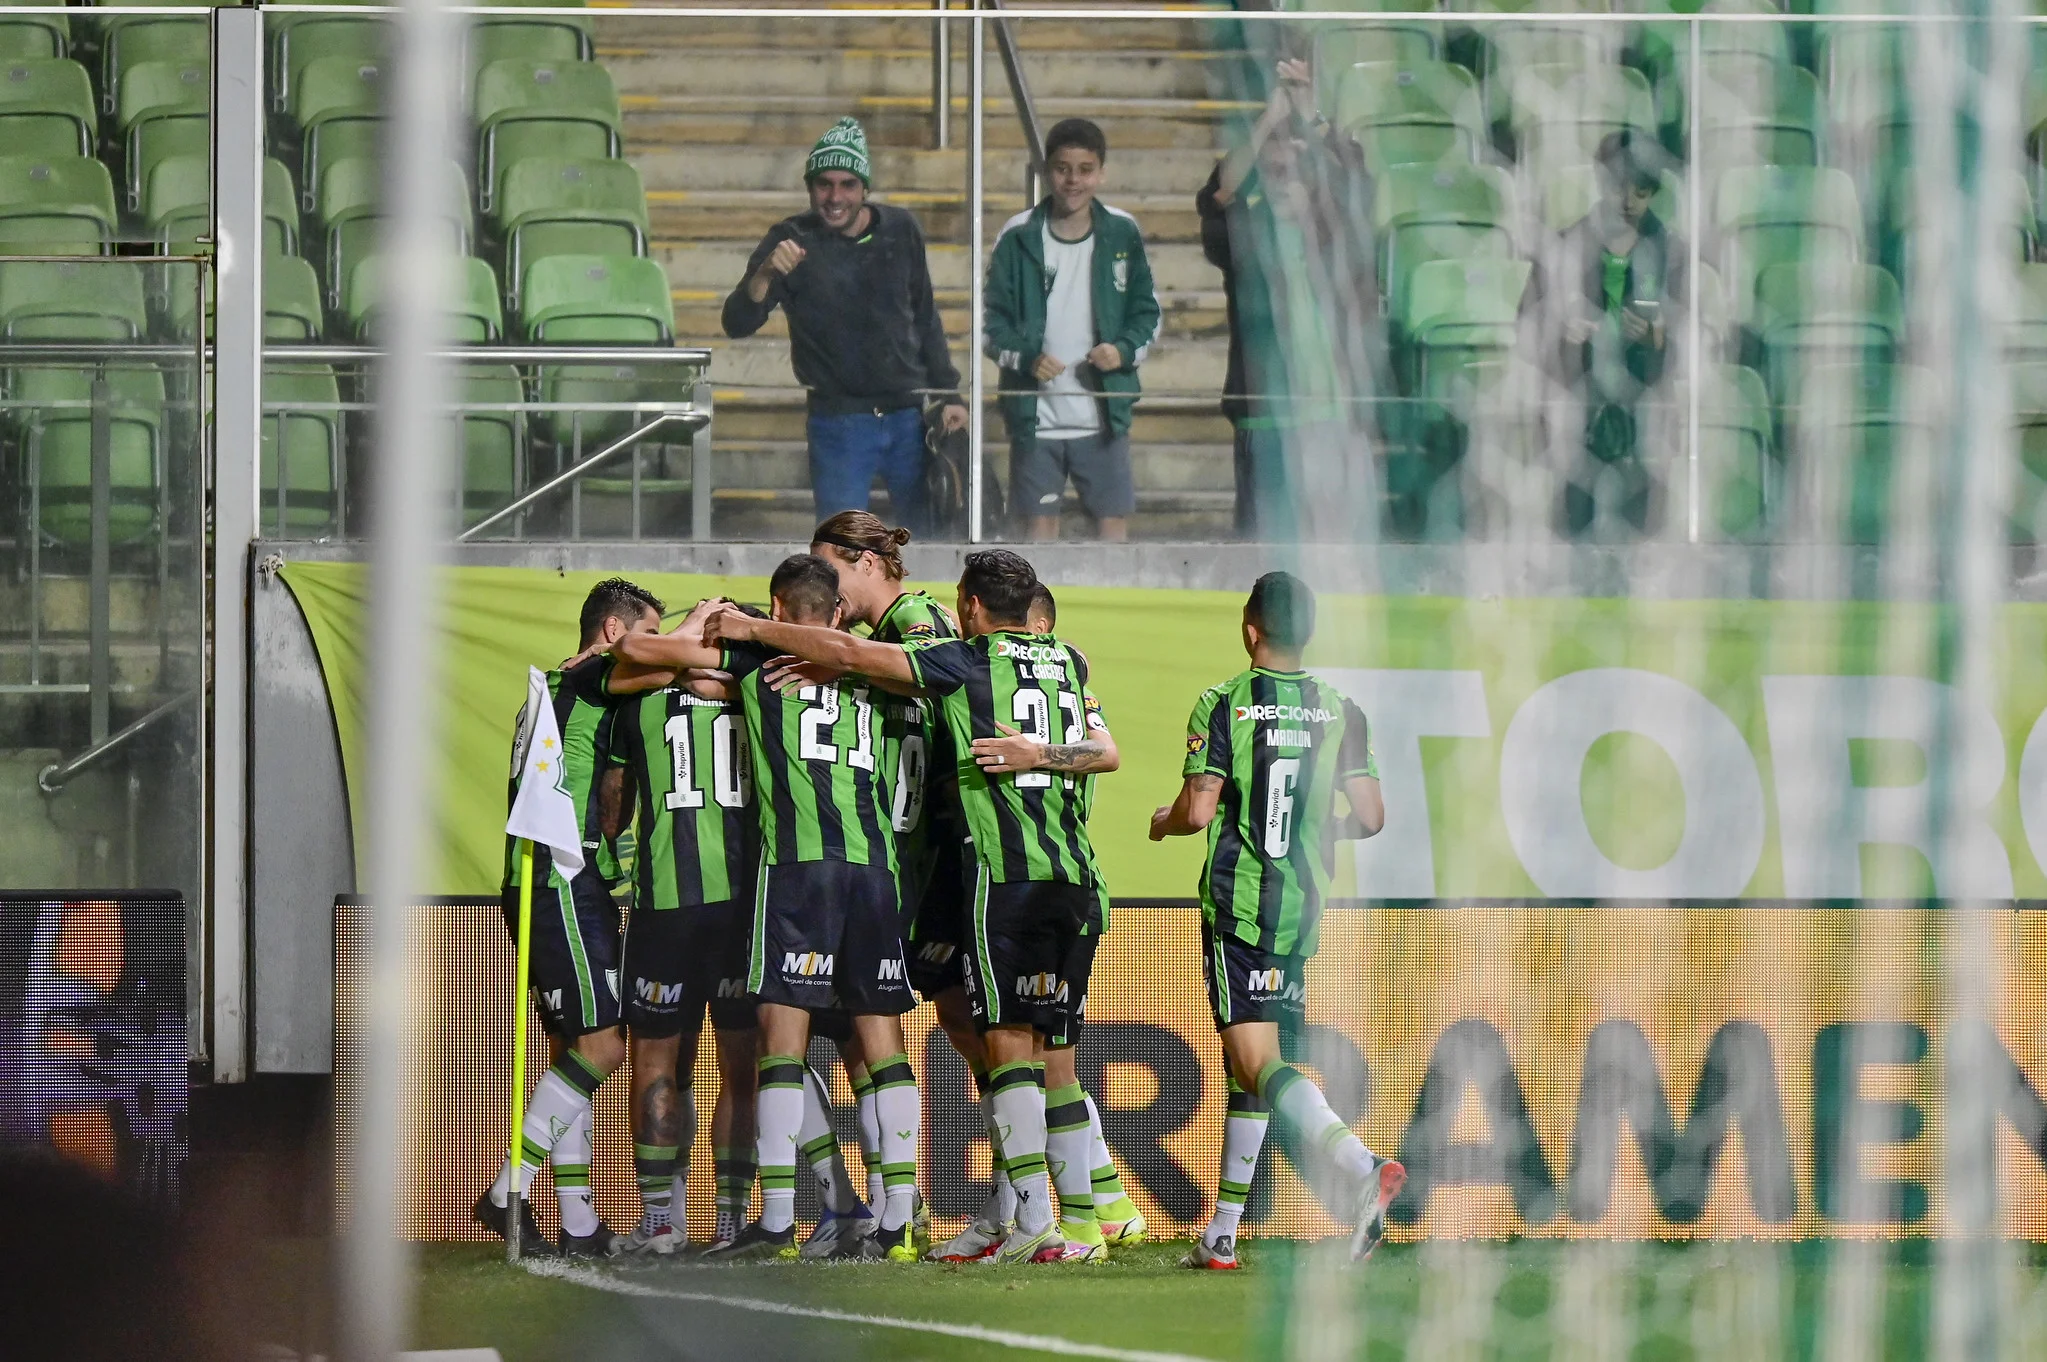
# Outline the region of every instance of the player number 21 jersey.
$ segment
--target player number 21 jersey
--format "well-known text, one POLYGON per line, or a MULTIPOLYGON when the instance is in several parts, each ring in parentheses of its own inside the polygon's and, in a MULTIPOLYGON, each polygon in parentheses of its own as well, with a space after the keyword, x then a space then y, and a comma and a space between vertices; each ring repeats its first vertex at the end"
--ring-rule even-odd
POLYGON ((1321 906, 1333 866, 1334 793, 1344 779, 1378 775, 1364 714, 1332 685, 1305 672, 1277 672, 1254 668, 1204 692, 1190 715, 1183 775, 1218 775, 1224 782, 1209 835, 1199 892, 1204 918, 1220 930, 1274 954, 1314 953, 1321 906))

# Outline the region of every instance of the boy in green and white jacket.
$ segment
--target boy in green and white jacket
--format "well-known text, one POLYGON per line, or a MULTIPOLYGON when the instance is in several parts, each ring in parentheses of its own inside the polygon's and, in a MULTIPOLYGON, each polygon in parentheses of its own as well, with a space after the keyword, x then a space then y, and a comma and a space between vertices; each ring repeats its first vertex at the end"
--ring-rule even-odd
POLYGON ((984 351, 1001 369, 1001 405, 1011 438, 1011 510, 1036 540, 1054 539, 1059 534, 1061 502, 1068 477, 1104 539, 1124 540, 1135 504, 1128 431, 1140 387, 1137 370, 1157 337, 1161 315, 1138 224, 1132 216, 1097 199, 1106 158, 1106 141, 1095 123, 1075 118, 1055 124, 1047 138, 1046 157, 1050 193, 1043 202, 1007 222, 992 255, 987 283, 984 351))

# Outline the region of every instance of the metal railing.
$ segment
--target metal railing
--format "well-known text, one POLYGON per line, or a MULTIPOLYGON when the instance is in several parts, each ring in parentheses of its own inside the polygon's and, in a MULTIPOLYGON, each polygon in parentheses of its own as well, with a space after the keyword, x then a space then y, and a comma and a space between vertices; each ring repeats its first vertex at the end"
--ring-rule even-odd
MULTIPOLYGON (((1046 166, 1044 133, 1027 80, 1011 20, 1006 17, 997 17, 992 23, 997 47, 1025 138, 1027 155, 1024 190, 1025 208, 1032 208, 1042 196, 1046 166)), ((988 7, 1000 13, 1005 8, 1001 0, 986 0, 988 7)))
POLYGON ((178 695, 154 708, 75 757, 43 767, 38 773, 37 784, 45 794, 56 794, 75 777, 94 767, 166 717, 199 699, 201 693, 195 689, 178 695))

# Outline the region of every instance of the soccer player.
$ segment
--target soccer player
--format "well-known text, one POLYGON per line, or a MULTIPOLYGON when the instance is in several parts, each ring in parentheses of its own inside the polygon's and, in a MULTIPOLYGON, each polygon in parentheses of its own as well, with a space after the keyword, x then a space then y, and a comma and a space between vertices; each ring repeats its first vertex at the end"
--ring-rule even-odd
MULTIPOLYGON (((547 1251, 526 1199, 540 1163, 552 1159, 561 1216, 560 1253, 569 1256, 607 1257, 618 1239, 594 1213, 589 1184, 593 1094, 626 1057, 618 997, 619 915, 594 853, 618 828, 605 822, 600 789, 617 739, 620 708, 633 694, 668 683, 673 673, 618 666, 600 650, 635 632, 651 635, 660 622, 661 604, 650 592, 617 577, 594 586, 580 610, 580 654, 546 676, 563 742, 563 786, 575 803, 588 857, 573 880, 561 874, 546 846, 534 847, 531 982, 554 1058, 525 1109, 516 1173, 508 1161, 471 1211, 476 1222, 504 1236, 509 1231, 515 1177, 522 1249, 535 1253, 547 1251)), ((508 929, 517 938, 520 860, 515 839, 508 838, 502 898, 508 929)), ((515 752, 510 797, 515 798, 521 754, 515 752)))
MULTIPOLYGON (((756 1126, 763 1205, 762 1218, 739 1235, 726 1257, 794 1256, 794 1170, 802 1131, 810 1008, 845 1007, 877 1093, 886 1196, 879 1231, 861 1243, 893 1261, 915 1261, 911 1225, 922 1109, 904 1046, 901 1015, 913 1006, 902 946, 890 796, 895 757, 881 699, 865 681, 851 677, 801 688, 793 698, 780 695, 760 672, 776 651, 735 641, 721 649, 684 634, 631 634, 619 640, 620 657, 643 667, 714 667, 740 684, 764 848, 751 933, 748 990, 757 996, 761 1040, 756 1126)), ((837 633, 838 575, 823 558, 799 553, 779 564, 769 583, 775 619, 837 633)), ((749 617, 728 604, 710 618, 749 617)))
MULTIPOLYGON (((1086 664, 1055 638, 1027 633, 1027 612, 1037 581, 1032 565, 1013 552, 993 550, 969 554, 956 594, 963 637, 891 644, 785 621, 762 621, 728 607, 706 622, 706 637, 748 642, 883 683, 914 686, 937 698, 955 747, 962 802, 974 842, 976 882, 964 955, 964 980, 986 1053, 1001 1150, 1017 1199, 1016 1224, 992 1260, 999 1263, 1065 1261, 1070 1255, 1059 1221, 1053 1219, 1046 1161, 1047 1109, 1043 1055, 1077 1036, 1093 954, 1105 919, 1106 891, 1086 830, 1078 783, 1082 776, 1116 770, 1120 757, 1106 725, 1086 708, 1086 664)), ((1099 1243, 1077 1245, 1077 1256, 1100 1258, 1099 1243)))
MULTIPOLYGON (((629 771, 638 801, 636 888, 623 946, 624 1017, 630 1036, 635 1171, 643 1207, 640 1223, 621 1245, 626 1255, 667 1257, 686 1244, 681 1208, 697 1122, 692 1086, 699 1036, 707 1012, 714 1029, 720 1083, 711 1122, 718 1163, 718 1224, 713 1243, 735 1239, 751 1199, 756 1023, 754 1004, 746 994, 747 946, 759 845, 743 709, 716 677, 707 684, 674 685, 634 698, 619 713, 613 759, 629 771)), ((698 631, 704 605, 681 626, 698 631)))
POLYGON ((1282 1058, 1281 1033, 1297 1034, 1304 1017, 1304 970, 1316 949, 1320 910, 1331 872, 1333 840, 1368 838, 1383 826, 1384 810, 1366 718, 1336 687, 1302 670, 1302 654, 1314 631, 1315 600, 1307 585, 1289 574, 1274 571, 1257 580, 1243 610, 1240 633, 1252 667, 1201 695, 1189 721, 1183 787, 1174 803, 1155 810, 1151 839, 1207 832, 1207 852, 1199 886, 1203 923, 1203 972, 1227 1064, 1229 1098, 1215 1216, 1184 1262, 1192 1268, 1233 1269, 1239 1265, 1234 1242, 1271 1112, 1276 1111, 1298 1131, 1306 1147, 1326 1153, 1345 1180, 1352 1204, 1337 1211, 1353 1219, 1352 1258, 1368 1256, 1384 1233, 1384 1212, 1406 1180, 1403 1166, 1372 1154, 1333 1111, 1318 1086, 1282 1058), (1351 811, 1340 823, 1335 819, 1334 792, 1341 787, 1351 811))

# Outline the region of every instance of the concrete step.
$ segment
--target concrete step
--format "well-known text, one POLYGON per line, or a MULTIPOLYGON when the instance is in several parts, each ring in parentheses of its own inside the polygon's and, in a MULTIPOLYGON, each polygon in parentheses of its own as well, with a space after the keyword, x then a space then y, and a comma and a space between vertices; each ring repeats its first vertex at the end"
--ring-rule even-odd
MULTIPOLYGON (((817 523, 811 495, 806 488, 714 496, 712 526, 713 536, 720 539, 801 542, 817 523)), ((1208 541, 1231 538, 1234 492, 1207 492, 1152 494, 1140 492, 1130 531, 1132 539, 1208 541)), ((617 507, 594 512, 585 506, 585 537, 625 536, 629 522, 617 507), (606 516, 617 523, 607 528, 606 516)), ((1092 538, 1094 529, 1076 499, 1069 497, 1064 509, 1064 535, 1069 538, 1092 538)), ((886 520, 891 516, 886 494, 877 490, 872 508, 886 520)), ((986 527, 990 537, 998 540, 1012 535, 1012 526, 999 524, 986 527)), ((1026 554, 1058 552, 1054 544, 1022 549, 1026 554)))
MULTIPOLYGON (((878 95, 929 97, 933 66, 927 49, 858 47, 810 48, 773 45, 702 50, 687 47, 616 56, 604 62, 624 99, 684 90, 700 95, 722 94, 740 98, 780 95, 827 95, 849 100, 878 95)), ((1111 92, 1120 97, 1201 99, 1229 97, 1228 74, 1238 59, 1232 54, 1201 49, 1136 48, 1099 44, 1053 53, 1024 53, 1023 70, 1033 99, 1087 97, 1111 92)), ((984 68, 985 89, 1006 98, 1008 87, 1000 59, 991 49, 984 68)), ((953 60, 953 89, 963 92, 969 88, 972 64, 962 53, 953 60)))
MULTIPOLYGON (((714 391, 715 411, 714 448, 722 449, 728 443, 759 446, 782 441, 799 448, 804 438, 805 410, 800 393, 777 398, 729 390, 714 391)), ((1150 443, 1228 447, 1232 439, 1232 426, 1220 413, 1216 397, 1183 399, 1149 396, 1137 403, 1132 426, 1133 446, 1150 443)), ((986 436, 992 447, 1007 442, 999 417, 990 416, 986 436)))
MULTIPOLYGON (((809 207, 799 182, 791 187, 759 190, 709 190, 649 189, 648 198, 653 232, 660 239, 739 240, 755 243, 776 223, 809 207)), ((1117 193, 1109 200, 1136 217, 1147 242, 1198 243, 1200 230, 1194 195, 1206 176, 1206 169, 1190 189, 1146 193, 1117 193)), ((967 236, 963 188, 940 191, 877 193, 875 199, 909 208, 916 213, 929 243, 964 244, 967 236)), ((1014 186, 990 183, 986 188, 983 230, 990 250, 1004 225, 1023 206, 1020 176, 1014 186)))
MULTIPOLYGON (((90 579, 83 576, 45 574, 42 580, 40 628, 46 635, 85 634, 90 627, 90 579)), ((110 630, 116 635, 154 636, 160 621, 159 591, 155 578, 115 577, 109 582, 110 630)), ((27 635, 33 611, 30 584, 9 574, 0 577, 0 630, 7 635, 27 635)), ((190 583, 173 579, 162 598, 176 620, 196 619, 190 583)))
MULTIPOLYGON (((110 647, 113 684, 117 691, 153 693, 161 682, 168 686, 193 673, 194 657, 174 650, 167 653, 155 641, 117 640, 110 647)), ((35 659, 40 673, 33 679, 41 685, 82 685, 90 682, 90 647, 85 639, 69 636, 42 640, 35 659)), ((0 686, 25 686, 31 683, 31 650, 24 638, 8 637, 0 640, 0 686)))
MULTIPOLYGON (((931 4, 904 6, 916 12, 887 17, 810 18, 794 22, 765 13, 757 19, 614 17, 597 14, 598 58, 779 46, 818 50, 856 49, 898 51, 929 56, 937 21, 930 17, 931 4)), ((1217 24, 1195 22, 1163 11, 1157 19, 1104 20, 1079 24, 1046 19, 1012 20, 1019 48, 1028 54, 1097 50, 1104 47, 1149 49, 1201 47, 1217 24)), ((969 25, 956 20, 952 22, 954 51, 965 54, 971 41, 969 25)), ((989 51, 995 48, 992 32, 986 39, 989 51)), ((750 8, 770 10, 775 7, 756 4, 750 8)))
MULTIPOLYGON (((1146 389, 1165 395, 1199 397, 1221 393, 1226 366, 1226 342, 1216 339, 1159 342, 1145 362, 1142 373, 1146 389)), ((740 341, 708 340, 712 350, 711 381, 718 388, 745 387, 788 388, 794 384, 786 340, 755 338, 740 341)), ((992 392, 997 380, 997 370, 988 363, 985 381, 992 392)), ((954 364, 964 364, 966 355, 955 347, 954 364)))
MULTIPOLYGON (((651 146, 634 143, 628 151, 649 190, 767 190, 801 194, 808 146, 753 147, 745 145, 651 146)), ((1215 163, 1215 152, 1205 146, 1151 149, 1127 158, 1113 158, 1101 197, 1113 205, 1134 194, 1184 194, 1190 203, 1215 163)), ((873 150, 873 183, 878 191, 897 195, 906 190, 957 196, 966 190, 967 156, 961 149, 877 148, 873 150)), ((995 193, 1023 184, 1028 161, 1020 148, 992 149, 985 158, 984 183, 995 193)))
MULTIPOLYGON (((1233 464, 1229 445, 1148 443, 1132 441, 1133 478, 1140 492, 1164 494, 1178 492, 1230 492, 1234 486, 1233 464)), ((807 455, 801 438, 791 440, 752 441, 720 440, 714 452, 713 484, 720 494, 748 490, 808 489, 807 455)), ((1006 476, 1008 444, 998 432, 992 432, 987 451, 998 476, 1006 476)))
MULTIPOLYGON (((875 95, 849 101, 839 96, 802 94, 766 96, 736 107, 732 96, 675 92, 631 97, 625 107, 627 146, 736 144, 809 148, 824 128, 848 111, 861 120, 871 147, 929 147, 933 133, 930 95, 875 95)), ((1232 117, 1254 116, 1261 105, 1226 100, 1097 96, 1038 98, 1033 99, 1045 126, 1069 116, 1087 116, 1104 129, 1114 167, 1130 152, 1162 147, 1217 147, 1221 125, 1232 117)), ((1006 93, 989 100, 983 123, 984 145, 1010 150, 1025 145, 1021 123, 1006 93)), ((953 97, 948 128, 954 145, 965 146, 971 137, 966 98, 953 97)))
MULTIPOLYGON (((1226 298, 1221 290, 1162 293, 1159 299, 1162 311, 1161 337, 1168 343, 1227 337, 1226 298)), ((679 287, 673 290, 678 335, 685 337, 715 337, 721 335, 721 311, 728 290, 722 287, 679 287)), ((964 290, 937 290, 941 321, 948 336, 963 349, 970 329, 969 300, 964 290)), ((786 338, 787 328, 785 315, 778 310, 755 337, 786 338)))
MULTIPOLYGON (((651 243, 652 255, 662 263, 676 288, 714 288, 727 291, 741 280, 756 239, 705 240, 656 237, 651 243)), ((1147 246, 1146 254, 1152 270, 1155 287, 1160 293, 1220 291, 1221 273, 1204 258, 1197 243, 1160 243, 1147 246)), ((929 244, 927 255, 933 285, 943 296, 948 290, 963 296, 971 283, 970 252, 963 246, 947 242, 929 244)))

